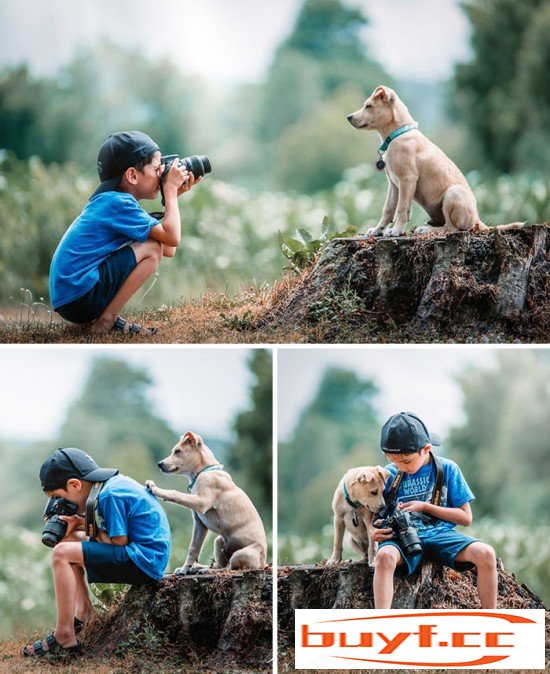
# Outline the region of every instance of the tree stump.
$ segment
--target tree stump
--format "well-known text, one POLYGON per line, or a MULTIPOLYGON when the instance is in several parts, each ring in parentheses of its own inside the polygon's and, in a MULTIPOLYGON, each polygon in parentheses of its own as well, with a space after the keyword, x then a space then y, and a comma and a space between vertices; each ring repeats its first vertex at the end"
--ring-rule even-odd
POLYGON ((374 341, 390 333, 388 341, 489 341, 496 337, 501 341, 548 341, 550 334, 550 222, 511 230, 478 233, 462 232, 444 236, 432 235, 379 238, 363 236, 334 239, 324 249, 312 269, 305 274, 302 281, 273 313, 272 324, 300 327, 325 321, 333 323, 336 330, 344 328, 346 323, 357 328, 360 324, 369 329, 374 341))
MULTIPOLYGON (((321 609, 339 608, 351 609, 374 609, 373 589, 373 569, 365 562, 350 562, 337 565, 297 566, 280 567, 278 571, 278 636, 280 671, 293 670, 294 628, 294 610, 298 608, 307 609, 321 609)), ((419 570, 406 579, 396 579, 392 609, 425 609, 448 608, 458 609, 481 608, 478 597, 475 573, 469 571, 461 573, 434 563, 424 562, 419 570)), ((513 574, 505 571, 498 559, 498 607, 514 609, 545 608, 543 602, 526 585, 517 583, 513 574)), ((550 660, 550 623, 547 614, 546 660, 550 660)))
POLYGON ((255 571, 220 571, 188 576, 168 575, 155 586, 132 586, 118 606, 93 622, 86 630, 84 641, 87 652, 103 656, 122 656, 126 653, 150 655, 156 651, 162 659, 169 653, 175 664, 182 666, 200 664, 201 671, 272 671, 272 578, 271 569, 255 571))

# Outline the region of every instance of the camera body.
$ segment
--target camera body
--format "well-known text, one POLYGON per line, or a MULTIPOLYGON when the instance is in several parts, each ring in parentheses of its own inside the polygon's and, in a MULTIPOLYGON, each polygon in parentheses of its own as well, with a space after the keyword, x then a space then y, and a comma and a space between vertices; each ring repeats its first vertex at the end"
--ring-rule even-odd
POLYGON ((49 547, 55 547, 64 537, 66 533, 68 525, 66 521, 60 519, 60 515, 67 516, 71 516, 77 514, 78 510, 78 504, 61 497, 57 497, 48 499, 43 515, 45 523, 44 529, 42 535, 42 543, 49 547))
POLYGON ((206 155, 193 155, 188 157, 180 158, 178 154, 174 154, 170 155, 161 156, 161 162, 165 167, 160 179, 162 183, 175 161, 179 161, 179 165, 184 167, 194 175, 195 179, 211 172, 211 163, 209 159, 206 155))
POLYGON ((408 555, 414 555, 419 554, 422 550, 422 546, 416 528, 412 525, 410 512, 405 511, 395 510, 392 515, 387 516, 384 511, 379 515, 383 518, 375 526, 380 529, 387 528, 391 528, 397 540, 404 552, 408 555))

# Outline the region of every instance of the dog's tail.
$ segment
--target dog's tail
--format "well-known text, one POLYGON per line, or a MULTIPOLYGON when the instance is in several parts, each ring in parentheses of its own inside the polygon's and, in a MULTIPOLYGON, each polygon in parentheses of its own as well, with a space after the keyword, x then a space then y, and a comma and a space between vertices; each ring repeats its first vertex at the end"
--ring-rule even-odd
POLYGON ((480 220, 476 222, 471 231, 474 232, 488 232, 492 230, 496 230, 501 231, 521 228, 526 225, 526 221, 520 222, 516 222, 505 224, 498 225, 494 227, 490 227, 485 224, 480 220))

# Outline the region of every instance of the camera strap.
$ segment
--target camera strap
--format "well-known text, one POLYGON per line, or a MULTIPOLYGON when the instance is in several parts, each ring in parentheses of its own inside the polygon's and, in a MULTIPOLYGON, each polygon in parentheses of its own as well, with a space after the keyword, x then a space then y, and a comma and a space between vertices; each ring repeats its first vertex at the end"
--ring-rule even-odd
MULTIPOLYGON (((435 482, 430 501, 433 505, 439 506, 441 503, 443 483, 444 481, 444 472, 440 459, 430 451, 430 456, 434 464, 436 472, 435 482)), ((387 501, 389 505, 395 505, 397 492, 404 476, 404 471, 398 471, 393 480, 388 492, 387 501)), ((437 519, 430 515, 426 515, 429 519, 437 519)))
POLYGON ((85 506, 86 533, 90 538, 97 539, 98 529, 96 515, 96 504, 98 495, 105 483, 103 482, 94 482, 85 506))

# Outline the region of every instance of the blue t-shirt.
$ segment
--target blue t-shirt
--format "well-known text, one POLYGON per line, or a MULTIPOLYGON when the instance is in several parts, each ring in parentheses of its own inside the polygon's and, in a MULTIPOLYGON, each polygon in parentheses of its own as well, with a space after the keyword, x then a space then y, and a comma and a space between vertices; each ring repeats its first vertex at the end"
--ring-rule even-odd
POLYGON ((107 191, 92 198, 64 234, 53 256, 50 269, 50 298, 54 310, 81 297, 94 287, 99 279, 98 267, 112 253, 122 247, 136 241, 143 242, 148 238, 151 228, 158 224, 157 220, 144 211, 132 195, 124 192, 107 191))
POLYGON ((167 565, 170 553, 171 537, 169 524, 165 513, 155 497, 144 487, 131 478, 119 474, 107 480, 98 497, 97 504, 97 511, 100 528, 105 530, 110 537, 128 536, 127 552, 130 558, 143 572, 155 579, 161 579, 167 565))
MULTIPOLYGON (((446 458, 438 457, 442 465, 444 476, 440 505, 444 507, 458 508, 474 499, 475 497, 456 463, 446 458)), ((424 465, 415 474, 404 474, 395 499, 396 503, 404 503, 415 500, 422 501, 431 501, 436 475, 436 470, 434 462, 430 460, 428 464, 424 465)), ((419 535, 437 530, 444 530, 456 527, 455 523, 435 518, 427 518, 425 513, 410 512, 412 522, 418 531, 419 535)), ((385 486, 384 496, 386 497, 394 478, 398 471, 396 465, 392 463, 385 467, 391 474, 385 486)))

